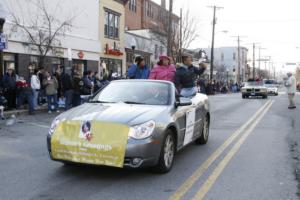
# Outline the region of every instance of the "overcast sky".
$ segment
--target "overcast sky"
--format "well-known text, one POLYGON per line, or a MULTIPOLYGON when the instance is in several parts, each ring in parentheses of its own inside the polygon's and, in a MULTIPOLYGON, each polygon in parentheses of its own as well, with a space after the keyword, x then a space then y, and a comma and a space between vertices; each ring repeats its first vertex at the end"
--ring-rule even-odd
MULTIPOLYGON (((191 15, 199 21, 198 30, 199 38, 191 46, 191 48, 208 47, 211 42, 211 34, 212 10, 206 6, 215 5, 224 7, 225 8, 217 11, 216 39, 215 46, 230 46, 237 45, 235 38, 231 37, 237 35, 246 36, 241 38, 241 45, 248 47, 250 51, 248 57, 252 59, 252 46, 248 43, 260 42, 262 47, 267 49, 262 51, 262 56, 272 56, 277 65, 281 66, 285 62, 300 62, 300 0, 212 0, 174 0, 175 5, 174 10, 178 14, 181 7, 190 11, 191 15), (223 30, 228 30, 227 34, 222 33, 223 30), (299 49, 296 48, 298 45, 299 49)), ((154 0, 155 2, 160 3, 160 0, 154 0)))

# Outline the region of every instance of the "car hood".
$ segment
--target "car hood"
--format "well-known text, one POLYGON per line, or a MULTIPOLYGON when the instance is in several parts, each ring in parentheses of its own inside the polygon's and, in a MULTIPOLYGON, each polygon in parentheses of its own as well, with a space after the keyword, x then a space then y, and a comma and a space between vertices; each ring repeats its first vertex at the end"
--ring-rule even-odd
POLYGON ((104 121, 124 124, 133 125, 140 123, 143 123, 150 120, 154 120, 164 112, 168 109, 168 106, 162 106, 140 105, 135 105, 119 103, 113 104, 88 103, 86 103, 63 113, 56 118, 62 120, 71 120, 88 121, 93 120, 100 121, 104 121))

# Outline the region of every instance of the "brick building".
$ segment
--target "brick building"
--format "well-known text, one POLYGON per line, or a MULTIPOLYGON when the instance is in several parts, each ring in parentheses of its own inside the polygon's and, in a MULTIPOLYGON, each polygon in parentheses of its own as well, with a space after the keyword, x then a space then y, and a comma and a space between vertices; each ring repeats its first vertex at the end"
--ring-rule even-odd
MULTIPOLYGON (((166 0, 161 0, 161 5, 158 4, 150 0, 129 0, 125 8, 125 24, 126 30, 138 30, 142 29, 161 30, 165 30, 166 25, 168 21, 168 11, 166 8, 166 0)), ((178 16, 174 15, 173 14, 173 18, 174 24, 179 24, 179 22, 180 18, 178 16)))

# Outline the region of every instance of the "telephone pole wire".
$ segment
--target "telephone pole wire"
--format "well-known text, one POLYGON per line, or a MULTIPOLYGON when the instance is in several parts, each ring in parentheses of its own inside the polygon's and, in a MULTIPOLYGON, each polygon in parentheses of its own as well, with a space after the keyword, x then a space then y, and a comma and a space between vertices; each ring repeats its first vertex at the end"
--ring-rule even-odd
POLYGON ((208 6, 208 7, 213 9, 213 13, 212 30, 212 38, 211 49, 211 53, 210 70, 210 80, 214 79, 213 78, 213 74, 214 62, 214 47, 215 33, 216 17, 216 12, 217 8, 218 10, 220 9, 224 9, 224 7, 212 6, 208 6))

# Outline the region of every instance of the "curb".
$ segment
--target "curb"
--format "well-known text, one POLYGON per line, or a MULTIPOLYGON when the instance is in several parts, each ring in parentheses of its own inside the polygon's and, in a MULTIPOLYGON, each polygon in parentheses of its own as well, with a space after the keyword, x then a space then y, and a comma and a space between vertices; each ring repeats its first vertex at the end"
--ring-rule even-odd
MULTIPOLYGON (((23 109, 21 110, 5 111, 4 110, 4 115, 6 118, 11 116, 12 115, 20 116, 21 115, 28 115, 28 110, 23 109)), ((41 113, 47 111, 47 108, 41 108, 39 109, 34 111, 34 113, 41 113)))

